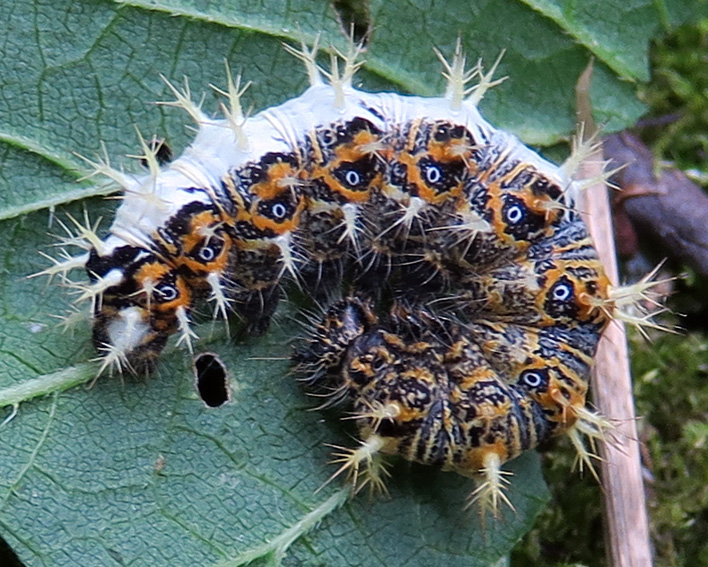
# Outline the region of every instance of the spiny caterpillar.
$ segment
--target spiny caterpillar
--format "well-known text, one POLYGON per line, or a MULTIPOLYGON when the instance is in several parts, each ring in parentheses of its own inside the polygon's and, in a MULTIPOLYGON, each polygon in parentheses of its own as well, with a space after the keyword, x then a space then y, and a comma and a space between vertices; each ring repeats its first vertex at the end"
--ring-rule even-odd
MULTIPOLYGON (((600 333, 612 319, 644 320, 628 311, 650 284, 616 289, 606 278, 574 202, 584 183, 573 179, 577 153, 560 169, 482 119, 476 106, 495 81, 479 66, 468 72, 459 46, 451 63, 444 62, 448 87, 444 97, 430 98, 358 91, 352 85, 359 50, 342 55, 343 69, 334 57, 329 73, 316 64, 316 48, 287 49, 305 63, 311 85, 301 96, 247 118, 242 111, 240 82, 229 74, 222 119, 210 118, 184 93, 171 85, 176 105, 187 111, 199 127, 194 143, 176 160, 163 165, 156 150, 140 139, 149 174, 135 176, 112 168, 107 159, 94 163, 95 173, 108 177, 125 192, 107 237, 100 239, 88 221, 65 243, 82 247, 84 254, 64 257, 42 273, 66 275, 73 268, 86 268, 89 284, 72 283, 92 305, 94 342, 105 368, 142 372, 151 370, 172 333, 192 351, 192 314, 199 301, 212 303, 215 318, 238 314, 252 335, 266 331, 285 284, 299 288, 325 307, 325 314, 293 359, 309 384, 355 412, 363 446, 341 452, 342 469, 351 471, 355 485, 363 462, 362 482, 382 486, 381 452, 487 479, 472 497, 495 510, 504 498, 501 464, 550 436, 567 432, 588 464, 590 456, 579 433, 604 439, 609 422, 585 408, 589 372, 600 333)), ((587 143, 577 150, 582 157, 590 151, 587 143)))

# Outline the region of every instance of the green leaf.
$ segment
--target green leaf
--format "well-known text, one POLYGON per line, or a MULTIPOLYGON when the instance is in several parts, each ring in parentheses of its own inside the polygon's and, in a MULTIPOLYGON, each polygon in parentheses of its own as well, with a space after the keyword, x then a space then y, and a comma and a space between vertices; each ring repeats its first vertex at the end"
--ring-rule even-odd
MULTIPOLYGON (((484 530, 476 514, 462 510, 472 482, 452 474, 400 463, 394 467, 390 498, 370 501, 364 495, 349 501, 337 480, 316 493, 333 472, 325 442, 352 446, 352 430, 332 416, 306 411, 314 405, 288 373, 289 342, 298 329, 287 312, 264 338, 235 343, 208 322, 199 327, 199 349, 217 351, 229 368, 233 400, 220 408, 207 408, 196 395, 188 353, 172 348, 166 352, 155 375, 143 380, 102 377, 89 389, 78 385, 91 381, 96 371, 87 317, 79 312, 68 317, 64 333, 53 316, 66 313, 72 291, 39 279, 24 279, 49 265, 39 252, 49 253, 67 213, 110 219, 117 203, 91 198, 111 190, 90 180, 76 182, 90 169, 75 152, 93 159, 104 147, 115 165, 138 171, 141 166, 124 156, 138 152, 135 124, 144 136, 163 136, 178 153, 193 135, 180 111, 153 103, 171 98, 160 74, 177 83, 187 76, 196 98, 211 85, 224 86, 224 59, 252 85, 244 98, 254 112, 297 95, 307 86, 305 72, 280 46, 323 34, 323 45, 347 45, 336 15, 328 2, 264 0, 215 3, 205 1, 121 2, 64 0, 25 2, 0 1, 8 23, 0 29, 0 160, 0 234, 4 243, 0 260, 0 401, 10 419, 0 428, 0 533, 26 565, 235 565, 251 560, 313 565, 488 565, 508 553, 547 499, 536 454, 525 455, 508 466, 515 474, 510 495, 517 512, 504 511, 503 521, 488 520, 484 530), (62 206, 53 222, 50 208, 62 206)), ((536 144, 567 138, 574 126, 573 85, 593 54, 597 58, 592 93, 597 120, 614 129, 631 124, 643 110, 624 78, 644 78, 647 36, 661 21, 653 2, 600 1, 580 13, 548 3, 492 0, 469 3, 422 0, 373 0, 369 8, 373 30, 360 79, 366 88, 435 95, 445 88, 434 47, 449 57, 459 36, 471 60, 481 56, 488 65, 506 48, 498 73, 510 78, 486 96, 481 109, 490 120, 536 144), (599 16, 616 11, 633 14, 637 34, 629 46, 603 42, 616 31, 599 16)), ((218 99, 209 91, 203 106, 215 113, 218 99)))
POLYGON ((654 5, 644 2, 629 2, 608 4, 597 0, 582 1, 524 0, 526 4, 550 19, 565 30, 573 37, 620 76, 627 79, 647 81, 649 77, 648 56, 645 44, 657 28, 657 20, 654 13, 656 9, 654 5), (611 17, 597 18, 604 11, 610 13, 611 17))

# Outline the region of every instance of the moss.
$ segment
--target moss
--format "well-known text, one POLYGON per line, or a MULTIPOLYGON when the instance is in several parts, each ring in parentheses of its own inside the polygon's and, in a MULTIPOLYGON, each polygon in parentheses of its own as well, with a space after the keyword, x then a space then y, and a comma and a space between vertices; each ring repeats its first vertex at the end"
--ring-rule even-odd
POLYGON ((708 339, 704 334, 694 333, 687 336, 670 335, 661 337, 650 345, 634 339, 632 346, 637 412, 645 418, 640 423, 640 436, 645 448, 645 457, 652 478, 647 484, 652 533, 656 550, 656 566, 708 565, 708 541, 705 535, 708 531, 708 339))
POLYGON ((602 518, 602 495, 600 486, 593 476, 586 472, 581 475, 574 467, 574 451, 565 438, 544 453, 544 475, 553 495, 549 505, 540 515, 534 527, 525 537, 521 545, 517 546, 512 555, 512 565, 521 566, 557 567, 574 566, 601 567, 605 565, 602 518))
POLYGON ((655 124, 655 127, 645 129, 645 139, 650 139, 656 156, 673 161, 680 169, 692 169, 708 175, 705 163, 708 156, 708 19, 693 24, 680 27, 671 35, 656 42, 652 50, 652 62, 653 74, 651 83, 640 90, 640 97, 652 108, 645 124, 655 124))

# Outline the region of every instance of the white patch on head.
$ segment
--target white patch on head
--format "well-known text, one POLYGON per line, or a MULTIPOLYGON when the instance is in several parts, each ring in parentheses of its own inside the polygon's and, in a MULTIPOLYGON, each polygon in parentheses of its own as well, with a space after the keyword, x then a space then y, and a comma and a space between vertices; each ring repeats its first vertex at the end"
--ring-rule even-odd
POLYGON ((132 351, 144 342, 151 329, 144 316, 144 310, 136 306, 132 306, 121 310, 116 318, 107 325, 107 332, 110 346, 113 351, 120 353, 124 355, 132 351))
POLYGON ((121 268, 114 268, 107 272, 105 276, 100 279, 104 288, 101 292, 110 287, 118 285, 123 281, 124 277, 123 272, 121 268))

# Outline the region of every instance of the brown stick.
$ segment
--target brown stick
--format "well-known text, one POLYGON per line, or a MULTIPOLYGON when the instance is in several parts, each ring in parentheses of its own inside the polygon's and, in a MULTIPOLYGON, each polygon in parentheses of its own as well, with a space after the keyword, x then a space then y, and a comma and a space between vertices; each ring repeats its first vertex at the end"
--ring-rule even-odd
MULTIPOLYGON (((625 328, 620 322, 614 322, 606 329, 598 348, 592 382, 595 404, 603 415, 618 421, 617 443, 602 443, 602 473, 608 541, 608 561, 612 567, 650 567, 652 562, 645 495, 641 469, 639 446, 635 416, 625 328)), ((608 276, 615 286, 618 282, 618 276, 609 200, 605 183, 599 182, 585 192, 581 208, 608 276)), ((590 65, 578 83, 578 116, 586 125, 592 123, 588 107, 587 89, 592 69, 590 65)), ((601 179, 602 164, 589 161, 583 165, 583 177, 601 179)))
MULTIPOLYGON (((658 168, 652 153, 636 136, 627 131, 604 138, 603 143, 604 156, 611 161, 610 168, 623 167, 612 179, 623 189, 613 201, 616 220, 618 212, 625 215, 632 229, 630 234, 657 253, 689 265, 703 275, 708 276, 708 195, 681 171, 669 166, 658 168)), ((633 254, 637 251, 636 241, 634 247, 627 247, 626 253, 633 254)))

